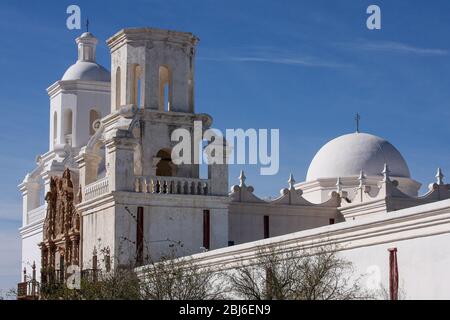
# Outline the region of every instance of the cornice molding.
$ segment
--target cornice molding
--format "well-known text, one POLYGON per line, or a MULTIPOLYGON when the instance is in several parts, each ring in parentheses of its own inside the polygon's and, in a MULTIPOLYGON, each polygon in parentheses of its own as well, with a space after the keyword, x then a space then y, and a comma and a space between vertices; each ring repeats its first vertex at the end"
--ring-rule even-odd
POLYGON ((109 82, 92 81, 76 80, 59 80, 47 88, 47 92, 50 98, 52 98, 58 94, 64 92, 82 91, 89 92, 104 93, 111 94, 111 83, 109 82))

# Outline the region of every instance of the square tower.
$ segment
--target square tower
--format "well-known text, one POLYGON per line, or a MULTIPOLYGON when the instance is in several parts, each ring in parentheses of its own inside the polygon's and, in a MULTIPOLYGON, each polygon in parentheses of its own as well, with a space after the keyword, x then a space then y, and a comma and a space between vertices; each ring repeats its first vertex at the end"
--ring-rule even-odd
POLYGON ((89 267, 92 253, 107 247, 119 263, 135 262, 139 264, 144 263, 146 258, 156 260, 178 246, 178 254, 185 255, 228 246, 228 168, 226 163, 208 164, 208 177, 202 178, 199 173, 199 163, 195 161, 200 147, 196 143, 195 134, 201 134, 212 125, 212 119, 208 114, 194 114, 194 61, 195 49, 198 39, 190 33, 145 28, 135 29, 124 29, 108 40, 112 62, 112 90, 111 113, 102 119, 98 130, 76 159, 80 169, 81 202, 77 207, 82 217, 82 262, 84 267, 89 267), (177 164, 172 155, 174 148, 180 141, 172 141, 172 134, 178 128, 192 137, 189 146, 191 162, 177 164))

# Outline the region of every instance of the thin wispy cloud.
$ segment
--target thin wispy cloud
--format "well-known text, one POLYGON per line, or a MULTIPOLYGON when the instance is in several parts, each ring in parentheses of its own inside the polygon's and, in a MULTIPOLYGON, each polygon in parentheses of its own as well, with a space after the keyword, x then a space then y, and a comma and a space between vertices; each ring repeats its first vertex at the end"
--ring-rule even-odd
POLYGON ((426 56, 444 56, 449 54, 448 50, 436 48, 429 48, 419 47, 405 43, 400 42, 388 41, 363 41, 356 43, 348 44, 341 43, 340 46, 344 46, 347 48, 360 50, 373 51, 387 52, 409 54, 419 55, 426 56))
POLYGON ((337 68, 349 67, 349 65, 332 61, 317 57, 302 55, 293 51, 285 51, 267 47, 251 47, 247 48, 240 48, 237 50, 229 50, 229 52, 216 52, 198 56, 198 60, 209 61, 224 62, 247 63, 266 63, 308 67, 337 68))

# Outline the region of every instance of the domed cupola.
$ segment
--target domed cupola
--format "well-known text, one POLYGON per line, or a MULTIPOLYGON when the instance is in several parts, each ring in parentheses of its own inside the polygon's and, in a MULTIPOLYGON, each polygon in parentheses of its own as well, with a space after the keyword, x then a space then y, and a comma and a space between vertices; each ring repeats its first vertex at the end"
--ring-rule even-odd
POLYGON ((410 178, 410 172, 406 162, 400 152, 390 143, 384 139, 370 134, 358 132, 341 136, 329 142, 322 147, 315 156, 310 165, 307 176, 307 181, 310 181, 322 178, 332 178, 358 176, 362 169, 367 176, 380 176, 385 163, 389 166, 391 172, 391 176, 395 177, 410 178))
POLYGON ((78 59, 76 63, 69 67, 62 77, 62 81, 76 80, 93 81, 110 82, 111 78, 110 73, 107 69, 97 63, 96 62, 96 46, 98 41, 91 32, 86 32, 76 39, 76 43, 78 44, 78 59))
POLYGON ((386 163, 389 168, 392 179, 397 180, 399 189, 410 196, 417 196, 421 184, 411 178, 410 172, 407 163, 399 151, 388 141, 376 135, 357 132, 340 136, 326 143, 317 153, 310 164, 305 181, 295 186, 303 190, 305 199, 318 203, 328 200, 330 192, 335 191, 338 182, 340 188, 352 194, 360 183, 360 176, 364 177, 366 185, 372 187, 371 192, 375 194, 379 183, 383 178, 383 169, 386 163))

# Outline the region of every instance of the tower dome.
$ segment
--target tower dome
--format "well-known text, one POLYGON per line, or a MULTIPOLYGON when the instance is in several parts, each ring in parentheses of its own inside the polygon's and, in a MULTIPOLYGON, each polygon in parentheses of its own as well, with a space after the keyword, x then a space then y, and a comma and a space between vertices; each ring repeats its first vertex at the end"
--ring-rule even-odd
POLYGON ((385 162, 389 167, 391 177, 410 178, 410 172, 406 162, 400 152, 390 143, 384 139, 370 134, 357 132, 341 136, 329 142, 322 147, 315 156, 309 167, 306 180, 311 181, 323 178, 332 178, 358 176, 362 169, 367 176, 381 176, 385 162))
POLYGON ((96 62, 96 46, 98 41, 91 32, 85 32, 79 38, 75 39, 78 46, 78 59, 76 63, 69 67, 63 75, 62 80, 74 80, 95 81, 110 82, 111 76, 108 70, 96 62))

